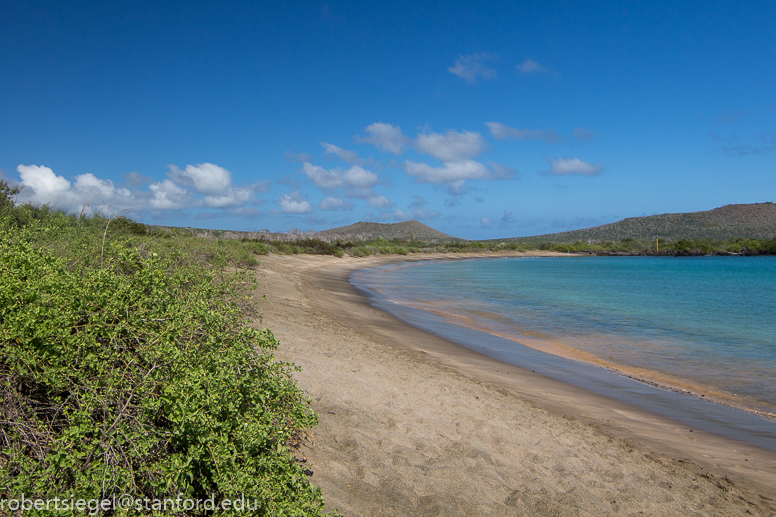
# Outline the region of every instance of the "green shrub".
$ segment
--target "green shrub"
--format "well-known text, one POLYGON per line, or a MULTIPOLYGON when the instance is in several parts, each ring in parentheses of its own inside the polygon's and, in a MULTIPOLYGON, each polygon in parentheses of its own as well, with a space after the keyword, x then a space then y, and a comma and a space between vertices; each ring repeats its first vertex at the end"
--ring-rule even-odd
POLYGON ((269 255, 269 250, 268 246, 264 243, 260 242, 253 242, 248 245, 248 249, 253 253, 260 255, 269 255))
MULTIPOLYGON (((74 267, 34 244, 38 233, 0 229, 0 405, 3 417, 0 423, 0 490, 5 496, 103 498, 123 494, 152 498, 184 496, 205 499, 214 494, 217 501, 241 496, 261 501, 257 515, 319 515, 324 504, 320 492, 309 484, 285 445, 301 430, 314 425, 317 419, 291 378, 293 366, 275 361, 271 351, 278 345, 271 332, 251 329, 237 305, 237 295, 228 283, 216 282, 214 274, 179 257, 163 258, 159 252, 144 253, 122 241, 107 244, 103 267, 74 267)), ((217 515, 241 514, 224 510, 217 515)))

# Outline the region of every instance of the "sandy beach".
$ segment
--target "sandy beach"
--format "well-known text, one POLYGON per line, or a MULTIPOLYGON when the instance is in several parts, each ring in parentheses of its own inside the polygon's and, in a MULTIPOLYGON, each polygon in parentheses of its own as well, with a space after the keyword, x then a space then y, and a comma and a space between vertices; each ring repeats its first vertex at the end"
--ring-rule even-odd
MULTIPOLYGON (((776 515, 776 454, 701 431, 484 356, 414 328, 373 307, 347 281, 352 270, 402 260, 428 260, 431 256, 348 258, 272 255, 263 257, 257 273, 260 325, 271 328, 282 344, 275 355, 303 368, 295 376, 321 420, 301 449, 314 484, 321 487, 329 510, 337 509, 346 516, 398 515, 776 515)), ((441 256, 446 259, 470 258, 483 255, 459 254, 441 256)))

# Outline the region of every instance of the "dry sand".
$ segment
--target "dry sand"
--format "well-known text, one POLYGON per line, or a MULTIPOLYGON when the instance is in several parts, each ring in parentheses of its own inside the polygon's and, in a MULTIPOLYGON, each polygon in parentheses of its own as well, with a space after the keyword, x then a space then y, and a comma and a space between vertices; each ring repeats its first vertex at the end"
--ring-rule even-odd
POLYGON ((398 260, 426 259, 430 256, 351 258, 271 255, 263 258, 258 274, 262 326, 270 327, 282 343, 275 356, 303 367, 296 377, 300 386, 311 398, 321 421, 300 453, 307 457, 306 467, 314 472, 311 481, 322 489, 329 510, 337 509, 345 516, 627 515, 674 516, 707 515, 776 515, 776 454, 704 432, 689 430, 686 426, 480 355, 412 327, 371 306, 346 280, 352 270, 398 260))

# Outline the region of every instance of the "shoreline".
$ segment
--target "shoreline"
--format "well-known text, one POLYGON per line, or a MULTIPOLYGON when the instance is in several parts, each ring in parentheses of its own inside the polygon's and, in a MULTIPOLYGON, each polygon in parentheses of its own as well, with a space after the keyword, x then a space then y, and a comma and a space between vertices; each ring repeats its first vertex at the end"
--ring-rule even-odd
MULTIPOLYGON (((415 303, 391 299, 390 302, 419 311, 423 311, 437 315, 449 324, 500 337, 540 352, 562 358, 605 369, 611 372, 647 385, 739 410, 776 422, 776 409, 773 404, 756 400, 749 402, 743 397, 732 392, 698 382, 683 380, 649 368, 624 364, 602 358, 591 352, 558 341, 545 338, 501 331, 489 327, 483 322, 477 320, 473 317, 436 307, 439 301, 419 300, 415 303)), ((479 260, 485 258, 502 258, 498 255, 491 257, 481 257, 461 258, 465 260, 479 260)), ((364 287, 370 290, 385 294, 370 287, 364 287)), ((560 254, 547 254, 549 258, 560 254)), ((354 270, 354 275, 360 270, 354 270)))
MULTIPOLYGON (((743 411, 776 422, 776 407, 770 402, 755 400, 747 402, 746 398, 729 391, 696 381, 683 380, 666 374, 660 371, 634 365, 629 365, 602 358, 592 352, 556 340, 490 328, 483 322, 469 316, 437 307, 439 301, 417 300, 413 303, 406 301, 398 301, 391 299, 391 302, 416 310, 435 314, 450 324, 500 337, 540 352, 601 368, 622 376, 654 387, 743 411)), ((549 253, 545 255, 537 254, 525 256, 544 256, 549 257, 568 256, 564 253, 549 253)), ((490 257, 473 257, 463 260, 479 260, 485 258, 502 258, 501 254, 490 257)), ((368 286, 369 290, 384 294, 368 286)), ((526 329, 530 335, 533 329, 526 329)), ((575 256, 586 256, 581 253, 575 256)), ((354 275, 360 270, 354 270, 354 275)))
MULTIPOLYGON (((457 426, 497 427, 500 417, 517 412, 530 412, 529 422, 547 421, 548 425, 532 425, 538 442, 530 446, 514 437, 523 420, 506 429, 493 430, 492 435, 502 437, 496 451, 481 445, 496 467, 480 464, 480 469, 496 469, 502 479, 513 478, 517 481, 493 486, 492 476, 483 474, 458 487, 463 496, 454 498, 459 508, 467 497, 473 501, 490 497, 486 513, 481 506, 475 513, 509 515, 512 508, 527 511, 548 498, 536 495, 558 483, 541 473, 532 480, 519 480, 524 469, 532 470, 543 461, 523 457, 529 451, 542 449, 547 430, 564 429, 553 440, 565 435, 581 438, 579 447, 564 451, 562 445, 555 466, 568 470, 568 456, 587 455, 587 468, 575 474, 581 489, 589 490, 605 481, 583 479, 594 475, 588 465, 611 455, 619 456, 604 479, 625 478, 647 467, 672 480, 668 491, 675 500, 690 497, 690 488, 677 488, 685 477, 713 492, 714 504, 735 504, 730 494, 756 513, 771 514, 776 496, 776 454, 707 432, 690 430, 649 412, 501 362, 412 327, 375 308, 347 281, 353 270, 399 262, 439 259, 451 260, 528 254, 518 252, 359 258, 269 256, 262 259, 258 282, 268 286, 268 303, 261 306, 265 321, 282 341, 277 357, 300 364, 299 385, 312 396, 322 424, 314 431, 316 444, 304 451, 316 468, 313 482, 318 482, 331 505, 348 514, 376 514, 372 492, 385 493, 385 483, 401 484, 411 477, 397 463, 406 456, 385 446, 412 436, 413 422, 429 420, 428 400, 455 398, 454 393, 479 393, 476 403, 464 397, 434 408, 439 412, 461 412, 457 426), (441 386, 449 384, 455 388, 433 388, 419 398, 401 388, 414 370, 424 370, 417 383, 432 378, 441 386), (357 489, 364 484, 348 474, 355 468, 359 475, 375 470, 367 491, 357 489), (351 457, 356 450, 374 455, 367 463, 351 457), (381 436, 376 445, 360 439, 369 433, 381 436), (501 449, 510 449, 511 457, 495 461, 501 449), (546 482, 533 497, 527 487, 546 482), (490 406, 503 408, 486 418, 490 406), (386 411, 392 416, 375 426, 386 411), (380 385, 374 393, 364 385, 380 385)), ((421 476, 398 491, 410 502, 429 497, 436 483, 421 476)), ((438 424, 435 433, 416 437, 415 446, 424 449, 448 432, 449 423, 438 424)), ((449 443, 465 448, 482 439, 479 432, 461 434, 449 443)), ((655 514, 653 495, 629 506, 655 514)), ((600 495, 580 498, 582 506, 599 510, 600 495)), ((633 488, 611 481, 610 492, 627 492, 633 488)), ((405 508, 393 514, 425 514, 405 508)), ((558 514, 578 514, 560 505, 558 514)), ((458 461, 457 455, 446 460, 451 466, 458 461)), ((556 448, 549 447, 544 455, 552 456, 556 448)), ((455 481, 460 474, 447 472, 455 481)), ((649 482, 649 491, 659 489, 649 482)))

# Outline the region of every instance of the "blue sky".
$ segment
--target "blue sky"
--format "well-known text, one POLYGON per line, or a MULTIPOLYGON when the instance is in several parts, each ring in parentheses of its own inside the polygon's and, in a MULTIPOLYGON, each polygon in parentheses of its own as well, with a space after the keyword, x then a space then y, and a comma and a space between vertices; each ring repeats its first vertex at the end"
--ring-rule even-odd
POLYGON ((531 235, 597 225, 633 216, 712 209, 725 204, 775 201, 776 174, 776 5, 773 1, 597 2, 258 2, 33 2, 0 2, 0 173, 5 180, 25 186, 19 199, 79 212, 84 204, 108 214, 122 213, 145 223, 241 230, 323 229, 363 221, 394 222, 415 218, 455 236, 478 239, 531 235))

